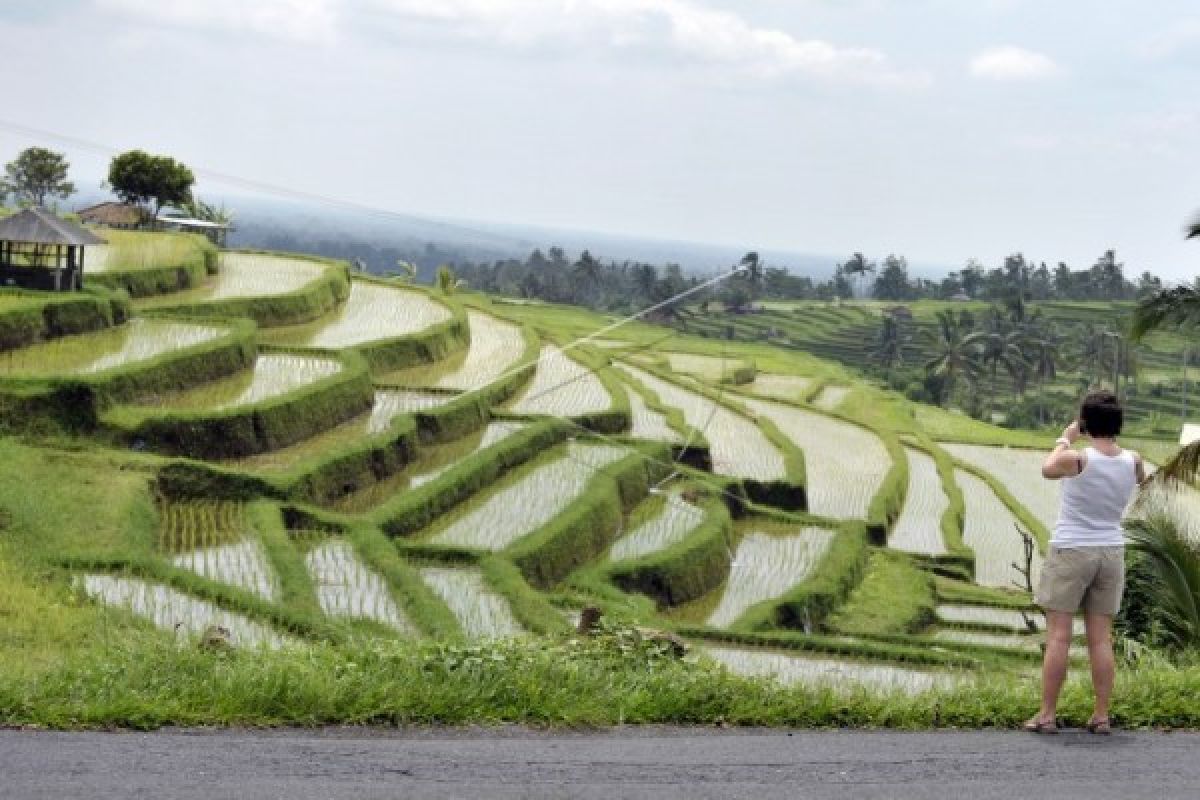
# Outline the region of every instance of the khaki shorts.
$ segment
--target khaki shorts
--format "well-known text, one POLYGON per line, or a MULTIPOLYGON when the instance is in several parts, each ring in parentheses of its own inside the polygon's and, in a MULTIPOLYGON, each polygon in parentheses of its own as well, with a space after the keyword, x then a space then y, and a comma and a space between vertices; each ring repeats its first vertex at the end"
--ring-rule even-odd
POLYGON ((1124 586, 1124 548, 1120 546, 1107 547, 1051 548, 1043 566, 1035 598, 1041 609, 1074 613, 1082 607, 1085 612, 1115 616, 1119 609, 1124 586))

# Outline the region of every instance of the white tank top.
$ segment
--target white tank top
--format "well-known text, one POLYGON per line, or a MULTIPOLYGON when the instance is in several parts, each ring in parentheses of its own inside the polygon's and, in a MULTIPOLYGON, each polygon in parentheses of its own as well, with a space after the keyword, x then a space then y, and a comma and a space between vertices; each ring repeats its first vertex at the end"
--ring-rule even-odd
POLYGON ((1124 450, 1114 456, 1108 456, 1088 446, 1083 470, 1078 476, 1063 478, 1060 511, 1050 545, 1066 548, 1097 546, 1120 546, 1124 544, 1124 534, 1121 522, 1137 483, 1135 458, 1132 451, 1124 450))

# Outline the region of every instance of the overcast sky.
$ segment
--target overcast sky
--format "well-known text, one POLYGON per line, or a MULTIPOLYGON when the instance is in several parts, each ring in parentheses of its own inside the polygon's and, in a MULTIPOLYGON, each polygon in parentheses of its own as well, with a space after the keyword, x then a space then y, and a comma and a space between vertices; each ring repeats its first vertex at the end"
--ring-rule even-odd
MULTIPOLYGON (((193 166, 403 212, 816 252, 905 253, 911 260, 958 265, 971 256, 995 264, 1009 251, 1085 267, 1103 250, 1114 246, 1129 266, 1181 279, 1200 272, 1200 247, 1182 242, 1182 226, 1200 207, 1200 9, 1194 0, 742 0, 5 0, 0 6, 0 38, 5 44, 2 120, 108 145, 167 153, 193 166)), ((0 127, 0 161, 34 142, 69 152, 81 185, 97 185, 108 158, 0 127)), ((230 188, 202 174, 198 193, 224 194, 230 188)))

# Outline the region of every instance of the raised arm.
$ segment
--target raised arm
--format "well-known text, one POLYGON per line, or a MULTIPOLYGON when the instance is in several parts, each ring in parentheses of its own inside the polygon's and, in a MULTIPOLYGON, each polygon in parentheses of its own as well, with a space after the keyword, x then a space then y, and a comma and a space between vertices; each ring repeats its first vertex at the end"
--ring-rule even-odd
POLYGON ((1072 445, 1080 435, 1077 419, 1064 429, 1063 435, 1056 440, 1054 450, 1047 456, 1042 466, 1042 474, 1045 479, 1056 480, 1066 477, 1074 477, 1082 471, 1082 455, 1072 449, 1072 445))

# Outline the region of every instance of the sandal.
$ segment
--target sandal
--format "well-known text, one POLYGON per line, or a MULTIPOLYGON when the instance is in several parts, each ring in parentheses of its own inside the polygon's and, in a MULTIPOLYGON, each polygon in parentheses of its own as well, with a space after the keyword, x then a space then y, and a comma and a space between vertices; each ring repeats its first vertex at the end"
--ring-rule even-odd
POLYGON ((1049 735, 1060 733, 1055 720, 1052 719, 1048 721, 1044 721, 1035 716, 1024 723, 1023 730, 1033 733, 1049 735))
POLYGON ((1111 735, 1112 731, 1110 718, 1104 718, 1089 720, 1086 726, 1087 731, 1092 734, 1101 735, 1111 735))

